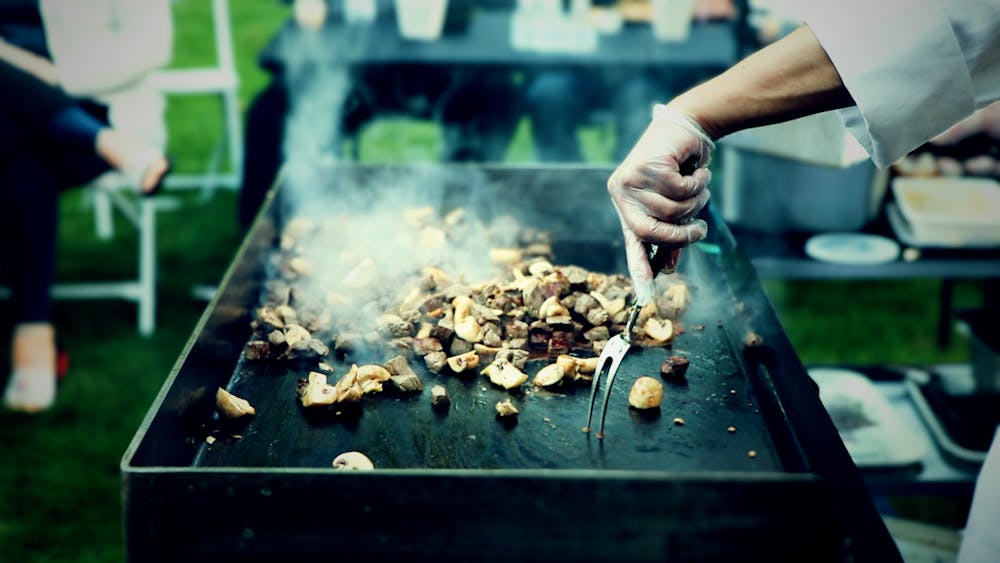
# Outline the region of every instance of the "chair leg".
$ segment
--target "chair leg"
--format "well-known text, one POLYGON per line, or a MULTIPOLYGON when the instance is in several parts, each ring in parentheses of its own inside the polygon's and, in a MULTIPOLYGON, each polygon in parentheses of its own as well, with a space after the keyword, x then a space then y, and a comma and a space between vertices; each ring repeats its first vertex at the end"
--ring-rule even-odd
POLYGON ((155 203, 152 198, 143 198, 140 204, 139 255, 138 329, 141 335, 147 337, 152 335, 155 329, 156 317, 156 230, 155 203))
POLYGON ((94 189, 93 196, 93 202, 95 210, 96 233, 99 239, 104 240, 109 240, 113 237, 114 231, 112 207, 112 203, 108 194, 101 189, 94 189))

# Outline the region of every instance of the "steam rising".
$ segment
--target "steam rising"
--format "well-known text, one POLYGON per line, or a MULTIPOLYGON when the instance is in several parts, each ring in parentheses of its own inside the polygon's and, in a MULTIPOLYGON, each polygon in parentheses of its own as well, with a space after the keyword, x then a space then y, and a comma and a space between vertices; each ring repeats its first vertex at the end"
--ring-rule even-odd
MULTIPOLYGON (((494 221, 490 228, 460 208, 444 208, 442 187, 448 179, 441 168, 428 165, 404 173, 388 171, 357 183, 334 176, 339 155, 343 109, 352 86, 350 74, 334 58, 350 58, 351 53, 334 52, 321 33, 304 30, 283 51, 291 109, 285 125, 284 166, 280 196, 281 214, 286 224, 283 253, 308 275, 296 274, 295 297, 305 303, 325 304, 337 310, 337 325, 348 324, 359 333, 370 329, 378 316, 375 303, 399 303, 421 278, 423 268, 434 266, 446 272, 455 281, 471 282, 485 280, 490 276, 489 248, 498 244, 513 244, 517 226, 510 221, 494 221)), ((345 32, 356 36, 337 44, 363 46, 370 26, 345 26, 345 32)), ((474 173, 458 180, 469 184, 469 193, 476 193, 474 173)))

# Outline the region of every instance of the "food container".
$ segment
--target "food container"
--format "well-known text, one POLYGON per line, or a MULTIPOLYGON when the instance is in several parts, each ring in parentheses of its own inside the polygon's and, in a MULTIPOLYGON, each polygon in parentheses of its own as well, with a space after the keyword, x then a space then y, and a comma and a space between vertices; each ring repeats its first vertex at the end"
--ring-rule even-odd
POLYGON ((445 18, 448 7, 448 0, 394 0, 397 25, 402 38, 423 41, 432 41, 440 38, 444 27, 445 18))
POLYGON ((877 169, 854 138, 850 136, 835 113, 828 112, 781 124, 747 130, 728 136, 721 141, 721 180, 716 183, 713 192, 723 216, 730 224, 762 232, 801 231, 805 232, 850 231, 859 230, 878 214, 887 186, 887 173, 877 169))
POLYGON ((893 225, 904 241, 915 246, 968 247, 983 247, 1000 246, 1000 183, 991 179, 951 177, 922 178, 918 177, 900 177, 893 180, 892 189, 898 214, 893 225))

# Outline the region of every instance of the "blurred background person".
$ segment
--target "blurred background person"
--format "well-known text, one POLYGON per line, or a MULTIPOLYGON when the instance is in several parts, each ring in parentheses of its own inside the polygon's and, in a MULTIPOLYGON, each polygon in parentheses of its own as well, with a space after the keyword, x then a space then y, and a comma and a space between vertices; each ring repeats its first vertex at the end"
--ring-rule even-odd
MULTIPOLYGON (((615 135, 612 159, 622 160, 648 125, 649 109, 659 100, 672 97, 710 75, 703 70, 674 68, 669 70, 593 69, 582 67, 577 69, 544 70, 531 73, 526 80, 524 107, 532 123, 536 159, 545 162, 579 162, 584 160, 578 136, 579 127, 587 123, 591 115, 600 110, 609 110, 615 135)), ((733 0, 697 0, 692 17, 695 22, 729 20, 737 16, 733 0)), ((647 19, 653 8, 648 0, 633 0, 620 3, 619 9, 624 12, 644 13, 647 19)), ((628 33, 627 27, 620 33, 628 33)))
MULTIPOLYGON (((58 197, 61 189, 89 182, 113 166, 128 171, 145 189, 154 189, 167 166, 165 160, 158 157, 166 140, 163 97, 144 82, 150 72, 167 64, 172 48, 172 24, 169 0, 1 0, 0 5, 0 52, 7 63, 74 98, 76 107, 100 123, 113 126, 112 140, 125 141, 118 148, 123 159, 118 163, 106 161, 98 152, 107 146, 87 145, 86 132, 93 132, 94 122, 72 111, 57 122, 55 138, 16 127, 4 117, 3 155, 0 159, 0 211, 4 232, 4 273, 10 284, 13 309, 12 366, 3 401, 9 409, 30 412, 45 410, 53 404, 56 394, 56 355, 55 332, 51 319, 51 289, 55 274, 58 197)), ((48 92, 47 111, 59 107, 71 109, 56 93, 48 92)), ((17 114, 6 110, 5 116, 17 114)))

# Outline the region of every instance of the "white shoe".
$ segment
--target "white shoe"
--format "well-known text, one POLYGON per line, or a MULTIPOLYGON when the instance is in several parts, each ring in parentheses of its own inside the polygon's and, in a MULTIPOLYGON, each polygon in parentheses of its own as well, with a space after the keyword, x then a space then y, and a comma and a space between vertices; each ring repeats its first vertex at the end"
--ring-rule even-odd
POLYGON ((35 413, 47 410, 54 404, 56 395, 56 375, 53 371, 41 369, 20 369, 12 372, 7 385, 3 400, 4 406, 9 410, 27 413, 35 413))

